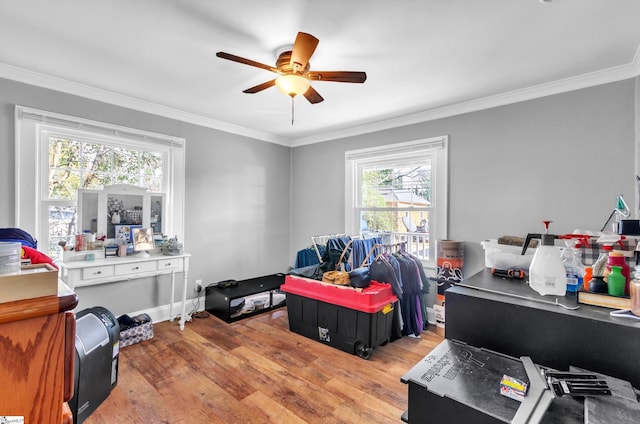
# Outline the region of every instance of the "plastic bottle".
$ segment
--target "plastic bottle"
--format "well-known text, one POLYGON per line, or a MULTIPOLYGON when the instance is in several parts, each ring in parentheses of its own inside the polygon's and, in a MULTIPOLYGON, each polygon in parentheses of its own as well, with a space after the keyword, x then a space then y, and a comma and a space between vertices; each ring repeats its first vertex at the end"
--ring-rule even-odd
POLYGON ((581 264, 579 250, 573 247, 567 247, 563 250, 562 259, 566 274, 566 291, 574 293, 582 286, 584 279, 584 266, 581 264))
POLYGON ((607 288, 608 286, 608 294, 614 296, 623 296, 624 294, 626 277, 621 274, 622 267, 614 265, 611 268, 611 272, 608 277, 607 288))
POLYGON ((566 271, 563 264, 559 250, 554 245, 555 236, 550 234, 541 234, 542 245, 538 247, 530 265, 529 274, 529 281, 530 287, 542 295, 551 295, 562 296, 566 295, 567 285, 566 271))
POLYGON ((637 316, 640 316, 640 266, 636 266, 633 278, 630 283, 630 299, 631 303, 630 308, 632 313, 637 316))
POLYGON ((625 284, 624 295, 629 295, 629 291, 630 271, 629 267, 626 263, 625 255, 620 251, 614 250, 609 253, 607 264, 605 271, 605 280, 608 284, 608 276, 611 272, 612 266, 619 266, 621 269, 621 273, 625 278, 625 284))
POLYGON ((585 268, 585 272, 583 278, 583 290, 585 291, 589 291, 589 284, 593 277, 592 271, 592 267, 588 266, 586 267, 585 268))
POLYGON ((592 293, 607 293, 608 289, 607 290, 607 285, 604 281, 602 276, 593 276, 592 280, 589 283, 589 287, 588 291, 592 293))
POLYGON ((595 278, 596 276, 603 277, 605 274, 605 269, 608 258, 609 252, 613 250, 612 245, 606 245, 606 244, 602 246, 602 250, 598 257, 592 266, 592 274, 595 278))

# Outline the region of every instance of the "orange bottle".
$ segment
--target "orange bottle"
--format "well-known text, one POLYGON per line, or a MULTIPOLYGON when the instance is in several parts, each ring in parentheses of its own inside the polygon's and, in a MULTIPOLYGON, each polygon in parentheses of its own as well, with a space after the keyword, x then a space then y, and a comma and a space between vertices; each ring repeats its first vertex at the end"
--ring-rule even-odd
POLYGON ((592 267, 588 266, 586 267, 585 268, 585 272, 583 282, 583 290, 588 292, 589 288, 589 283, 593 277, 592 272, 592 267))

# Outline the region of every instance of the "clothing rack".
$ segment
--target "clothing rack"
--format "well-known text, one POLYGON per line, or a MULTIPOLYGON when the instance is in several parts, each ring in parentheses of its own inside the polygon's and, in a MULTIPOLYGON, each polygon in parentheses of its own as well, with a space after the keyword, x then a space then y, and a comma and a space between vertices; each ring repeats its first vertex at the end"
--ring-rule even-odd
POLYGON ((390 244, 379 244, 378 246, 382 249, 383 253, 396 252, 402 252, 406 251, 406 247, 407 241, 402 242, 390 244))
POLYGON ((315 235, 311 236, 312 245, 319 260, 322 264, 322 257, 317 246, 319 244, 326 244, 329 239, 336 238, 341 238, 348 237, 353 240, 364 239, 379 237, 378 234, 370 233, 363 235, 350 235, 343 233, 335 234, 315 235))

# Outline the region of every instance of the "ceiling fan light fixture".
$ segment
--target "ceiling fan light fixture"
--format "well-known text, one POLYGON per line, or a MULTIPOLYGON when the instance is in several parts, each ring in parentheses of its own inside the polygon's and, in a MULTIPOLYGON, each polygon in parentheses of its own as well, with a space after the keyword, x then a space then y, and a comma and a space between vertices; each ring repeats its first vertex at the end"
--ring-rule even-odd
POLYGON ((286 74, 280 76, 275 80, 275 84, 281 92, 287 95, 292 97, 303 94, 307 91, 310 86, 310 81, 306 78, 302 76, 293 74, 286 74))

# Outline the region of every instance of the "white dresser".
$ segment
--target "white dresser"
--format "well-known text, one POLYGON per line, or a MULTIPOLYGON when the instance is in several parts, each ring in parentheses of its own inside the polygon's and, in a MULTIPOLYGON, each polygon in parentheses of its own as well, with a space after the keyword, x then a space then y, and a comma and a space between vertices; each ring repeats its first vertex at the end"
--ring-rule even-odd
POLYGON ((189 262, 190 254, 185 254, 170 256, 153 254, 148 257, 139 257, 135 255, 120 257, 111 256, 90 261, 82 260, 67 261, 59 263, 60 269, 60 278, 72 289, 80 287, 130 280, 147 277, 156 277, 160 283, 160 277, 164 275, 170 275, 171 285, 170 318, 172 322, 175 317, 173 310, 175 285, 175 273, 183 272, 183 287, 181 300, 180 329, 184 329, 186 318, 186 300, 189 262))

